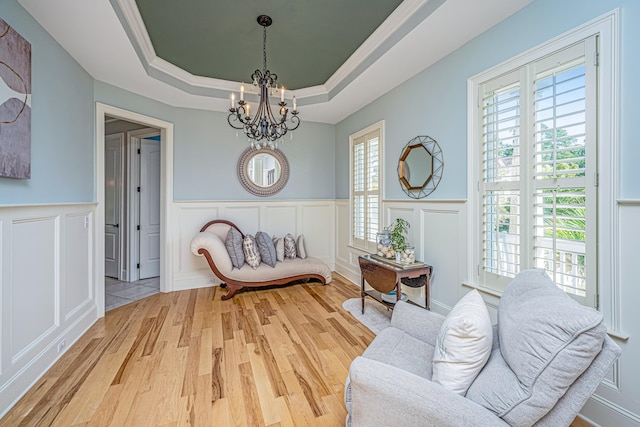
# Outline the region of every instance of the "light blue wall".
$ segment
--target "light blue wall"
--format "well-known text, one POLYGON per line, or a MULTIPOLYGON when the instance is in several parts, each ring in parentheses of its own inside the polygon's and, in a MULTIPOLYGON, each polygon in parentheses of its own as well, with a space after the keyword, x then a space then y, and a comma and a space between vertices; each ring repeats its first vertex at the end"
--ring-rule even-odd
MULTIPOLYGON (((249 145, 241 132, 236 138, 236 131, 229 126, 226 113, 172 107, 96 81, 95 88, 96 101, 174 123, 174 199, 178 201, 191 200, 252 200, 260 198, 250 194, 241 187, 236 174, 236 164, 240 155, 249 145)), ((335 186, 334 159, 334 126, 304 121, 304 116, 301 112, 303 122, 294 133, 293 142, 287 134, 281 147, 290 164, 290 179, 288 185, 271 199, 333 199, 335 186)))
POLYGON ((15 0, 1 0, 0 5, 0 16, 32 45, 32 70, 31 179, 21 180, 0 177, 0 204, 33 204, 48 203, 89 202, 94 199, 94 125, 93 80, 37 23, 15 0))
POLYGON ((428 198, 435 199, 465 199, 467 195, 466 181, 467 105, 466 87, 468 78, 616 8, 621 8, 621 47, 620 172, 620 197, 625 198, 640 198, 640 169, 635 164, 640 155, 640 145, 635 138, 640 132, 637 101, 640 95, 640 84, 637 77, 640 73, 640 56, 637 52, 640 38, 640 2, 636 0, 602 0, 585 2, 581 0, 537 0, 518 13, 484 33, 458 50, 336 125, 336 198, 348 198, 349 159, 348 142, 349 135, 384 118, 386 128, 385 143, 384 191, 386 199, 409 199, 401 189, 397 179, 396 162, 406 142, 417 135, 429 135, 438 141, 444 152, 444 174, 438 189, 428 198))

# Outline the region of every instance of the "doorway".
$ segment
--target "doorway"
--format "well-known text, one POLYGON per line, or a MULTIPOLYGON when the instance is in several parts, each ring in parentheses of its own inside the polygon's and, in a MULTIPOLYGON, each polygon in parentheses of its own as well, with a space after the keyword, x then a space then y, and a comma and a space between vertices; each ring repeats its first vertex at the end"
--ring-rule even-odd
POLYGON ((112 285, 115 280, 122 287, 130 285, 133 279, 148 287, 153 286, 163 292, 170 292, 169 279, 173 273, 170 264, 166 261, 171 249, 170 240, 162 237, 167 235, 167 226, 171 215, 170 202, 173 198, 173 176, 172 172, 173 146, 173 124, 118 108, 96 103, 96 179, 97 205, 95 215, 95 234, 94 257, 95 297, 99 316, 103 316, 106 304, 105 281, 112 285), (132 161, 131 150, 137 154, 138 146, 141 153, 150 161, 137 163, 132 161), (133 211, 137 201, 141 202, 137 206, 140 215, 139 222, 132 220, 138 214, 133 211), (110 185, 116 186, 117 179, 121 179, 120 192, 113 190, 110 185), (116 131, 111 123, 117 122, 126 126, 116 131), (140 175, 133 175, 130 170, 136 164, 140 175), (141 232, 140 239, 131 238, 137 230, 141 232), (144 193, 143 180, 154 185, 146 185, 148 192, 144 193), (141 187, 140 195, 145 195, 145 199, 137 197, 137 187, 141 187), (141 250, 145 251, 139 255, 140 263, 133 255, 141 250), (143 259, 149 261, 143 272, 143 259), (130 242, 137 242, 138 247, 131 247, 130 242), (151 203, 160 208, 149 209, 151 203), (137 271, 139 262, 142 275, 137 271), (106 136, 121 133, 116 137, 106 136), (115 146, 121 148, 118 154, 115 146), (115 276, 106 280, 107 275, 115 276))
POLYGON ((107 116, 105 120, 105 311, 109 310, 159 292, 160 260, 160 174, 161 167, 160 130, 120 119, 107 116))

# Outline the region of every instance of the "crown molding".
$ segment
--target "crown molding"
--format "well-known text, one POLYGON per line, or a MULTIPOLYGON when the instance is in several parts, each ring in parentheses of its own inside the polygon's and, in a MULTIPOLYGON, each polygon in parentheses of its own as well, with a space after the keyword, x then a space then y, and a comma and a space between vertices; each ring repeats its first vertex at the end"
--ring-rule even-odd
MULTIPOLYGON (((296 96, 300 105, 311 105, 329 101, 356 78, 363 70, 374 62, 399 40, 421 22, 427 5, 429 15, 446 0, 405 0, 392 13, 324 84, 295 90, 288 92, 288 99, 296 96), (411 19, 420 14, 420 19, 411 19)), ((146 72, 149 76, 187 92, 196 95, 210 96, 227 99, 233 91, 237 91, 241 83, 237 82, 195 75, 157 56, 141 15, 134 0, 110 0, 116 14, 146 72)))

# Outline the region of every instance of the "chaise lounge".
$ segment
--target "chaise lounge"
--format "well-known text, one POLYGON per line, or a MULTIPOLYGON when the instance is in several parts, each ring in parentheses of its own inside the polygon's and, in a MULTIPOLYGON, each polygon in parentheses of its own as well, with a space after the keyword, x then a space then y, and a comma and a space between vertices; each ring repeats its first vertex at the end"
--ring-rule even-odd
POLYGON ((229 292, 221 298, 225 300, 232 298, 238 290, 247 287, 261 287, 273 285, 282 285, 301 280, 312 280, 321 282, 323 285, 332 282, 331 270, 325 263, 318 259, 312 257, 288 259, 276 263, 274 268, 262 262, 255 270, 246 263, 240 268, 235 268, 225 245, 225 240, 231 228, 237 230, 244 239, 245 236, 234 223, 226 220, 213 220, 204 225, 196 236, 191 240, 191 250, 195 255, 204 256, 214 275, 222 281, 222 287, 228 287, 229 292))

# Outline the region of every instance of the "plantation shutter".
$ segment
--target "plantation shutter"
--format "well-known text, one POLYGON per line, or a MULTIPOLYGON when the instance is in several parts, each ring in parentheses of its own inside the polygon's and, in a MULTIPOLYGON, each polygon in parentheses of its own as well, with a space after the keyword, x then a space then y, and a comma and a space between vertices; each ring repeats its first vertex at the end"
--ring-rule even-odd
POLYGON ((380 130, 376 130, 353 140, 352 165, 352 217, 353 221, 352 228, 352 236, 353 244, 367 250, 375 250, 375 241, 379 226, 380 193, 379 180, 380 138, 380 130))
POLYGON ((595 37, 589 40, 570 47, 534 63, 533 68, 534 113, 533 146, 533 254, 535 267, 544 269, 558 286, 573 297, 585 304, 587 295, 587 269, 595 273, 596 224, 596 188, 594 184, 596 170, 595 117, 589 121, 589 104, 595 97, 595 67, 587 62, 585 58, 595 58, 595 37))
POLYGON ((584 304, 590 304, 597 288, 596 258, 597 171, 596 164, 596 52, 597 40, 594 36, 480 85, 479 117, 481 121, 481 164, 478 189, 482 203, 480 210, 482 236, 478 269, 482 284, 501 291, 519 271, 528 268, 542 268, 561 289, 584 304))
POLYGON ((493 282, 503 288, 509 280, 520 271, 521 257, 521 168, 521 76, 521 72, 516 71, 493 80, 482 87, 481 108, 482 135, 481 178, 479 182, 479 189, 482 201, 482 269, 484 281, 493 282))

